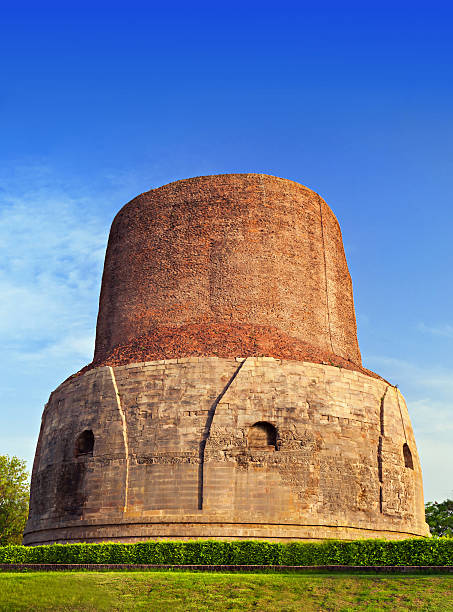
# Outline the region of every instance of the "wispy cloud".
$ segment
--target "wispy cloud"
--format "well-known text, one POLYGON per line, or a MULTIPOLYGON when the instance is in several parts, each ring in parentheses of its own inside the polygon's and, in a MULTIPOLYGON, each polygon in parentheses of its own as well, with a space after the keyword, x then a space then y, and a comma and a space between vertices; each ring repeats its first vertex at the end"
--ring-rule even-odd
POLYGON ((419 331, 436 336, 439 336, 453 339, 453 325, 449 324, 445 324, 438 326, 429 326, 422 322, 417 325, 419 331))
POLYGON ((453 499, 453 481, 451 477, 453 468, 452 449, 452 445, 451 440, 439 438, 432 438, 418 434, 417 439, 417 444, 421 460, 423 475, 425 501, 442 501, 447 498, 453 499))
POLYGON ((425 364, 415 363, 395 358, 384 356, 371 355, 367 357, 367 367, 369 367, 401 387, 403 391, 405 386, 419 389, 424 388, 424 394, 427 388, 435 389, 436 393, 453 399, 453 369, 437 364, 425 364))
POLYGON ((91 357, 98 286, 100 281, 107 229, 102 219, 93 211, 88 197, 78 198, 63 186, 52 183, 49 169, 41 165, 17 169, 6 176, 0 176, 2 188, 0 192, 0 331, 4 344, 9 348, 9 358, 36 360, 46 359, 52 354, 57 358, 74 351, 88 361, 91 357))
POLYGON ((16 454, 26 459, 31 467, 42 409, 51 391, 67 377, 92 360, 97 309, 104 253, 109 226, 118 203, 115 198, 122 198, 124 194, 118 186, 113 187, 106 182, 103 189, 98 186, 89 188, 75 176, 68 178, 43 163, 9 165, 0 169, 0 336, 2 340, 0 355, 0 371, 2 375, 0 418, 0 453, 16 454))

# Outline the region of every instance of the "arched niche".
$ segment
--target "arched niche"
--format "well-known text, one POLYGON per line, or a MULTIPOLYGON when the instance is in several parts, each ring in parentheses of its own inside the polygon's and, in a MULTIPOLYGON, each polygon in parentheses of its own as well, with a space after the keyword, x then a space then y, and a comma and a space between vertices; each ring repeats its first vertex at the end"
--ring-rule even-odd
POLYGON ((92 430, 87 429, 80 433, 77 437, 75 442, 75 446, 74 453, 75 457, 86 456, 93 456, 93 452, 95 440, 94 435, 92 430))
POLYGON ((407 443, 404 443, 403 448, 404 463, 406 468, 414 469, 413 465, 413 461, 412 454, 409 447, 407 443))
POLYGON ((261 421, 256 423, 250 427, 248 434, 248 446, 250 449, 273 450, 277 450, 277 431, 274 425, 268 422, 261 421))

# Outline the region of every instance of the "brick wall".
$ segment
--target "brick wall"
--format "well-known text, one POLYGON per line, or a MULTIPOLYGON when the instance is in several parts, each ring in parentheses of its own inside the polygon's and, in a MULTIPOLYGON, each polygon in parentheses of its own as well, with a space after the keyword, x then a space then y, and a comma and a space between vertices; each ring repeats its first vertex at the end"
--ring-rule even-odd
MULTIPOLYGON (((234 356, 253 354, 254 343, 259 344, 259 354, 298 359, 312 361, 313 348, 333 356, 338 356, 360 366, 361 360, 357 340, 351 281, 344 253, 340 228, 334 214, 318 194, 295 182, 265 175, 239 174, 200 177, 176 182, 142 194, 123 207, 113 222, 106 255, 97 328, 95 363, 103 363, 117 346, 127 355, 132 354, 127 345, 139 337, 141 347, 148 346, 145 360, 200 355, 234 356)), ((140 346, 134 345, 133 353, 140 357, 140 346)))

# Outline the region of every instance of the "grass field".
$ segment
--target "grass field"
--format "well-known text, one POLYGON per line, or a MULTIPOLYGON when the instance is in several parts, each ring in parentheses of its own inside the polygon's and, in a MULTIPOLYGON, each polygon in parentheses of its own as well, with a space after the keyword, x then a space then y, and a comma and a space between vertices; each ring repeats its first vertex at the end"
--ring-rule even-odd
POLYGON ((260 612, 310 611, 335 612, 363 610, 370 611, 453 611, 453 577, 444 575, 402 576, 328 574, 241 574, 170 572, 101 572, 47 573, 32 572, 28 573, 0 573, 0 611, 33 611, 37 610, 80 611, 104 610, 191 611, 237 611, 252 610, 260 612))

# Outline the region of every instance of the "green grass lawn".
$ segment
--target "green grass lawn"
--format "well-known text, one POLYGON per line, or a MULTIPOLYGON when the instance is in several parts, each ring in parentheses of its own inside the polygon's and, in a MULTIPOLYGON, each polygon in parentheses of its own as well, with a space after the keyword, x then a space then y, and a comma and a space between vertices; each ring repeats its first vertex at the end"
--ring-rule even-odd
POLYGON ((363 610, 372 611, 453 611, 453 577, 444 575, 383 576, 378 575, 315 574, 241 574, 137 571, 131 572, 61 572, 0 573, 0 611, 62 610, 67 611, 117 610, 178 611, 235 611, 254 610, 259 612, 310 611, 334 612, 363 610))

